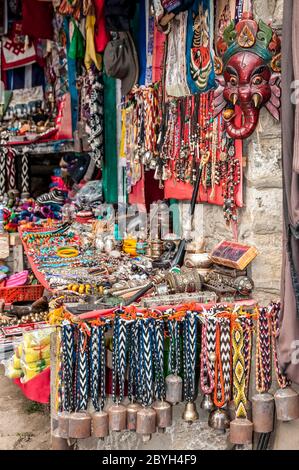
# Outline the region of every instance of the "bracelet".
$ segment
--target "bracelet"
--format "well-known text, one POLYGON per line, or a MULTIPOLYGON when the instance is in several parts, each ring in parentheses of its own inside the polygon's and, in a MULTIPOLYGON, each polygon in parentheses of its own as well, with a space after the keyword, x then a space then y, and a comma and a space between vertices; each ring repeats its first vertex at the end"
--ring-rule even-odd
POLYGON ((76 248, 72 247, 62 247, 57 249, 57 255, 62 258, 69 258, 76 257, 79 255, 79 251, 76 248))

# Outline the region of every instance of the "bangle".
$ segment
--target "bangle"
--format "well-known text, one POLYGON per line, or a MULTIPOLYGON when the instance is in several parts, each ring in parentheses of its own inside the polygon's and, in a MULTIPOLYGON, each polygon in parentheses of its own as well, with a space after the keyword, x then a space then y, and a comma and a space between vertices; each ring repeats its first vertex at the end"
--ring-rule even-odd
POLYGON ((79 251, 76 248, 72 247, 62 247, 57 249, 57 255, 62 258, 69 258, 76 257, 79 255, 79 251))

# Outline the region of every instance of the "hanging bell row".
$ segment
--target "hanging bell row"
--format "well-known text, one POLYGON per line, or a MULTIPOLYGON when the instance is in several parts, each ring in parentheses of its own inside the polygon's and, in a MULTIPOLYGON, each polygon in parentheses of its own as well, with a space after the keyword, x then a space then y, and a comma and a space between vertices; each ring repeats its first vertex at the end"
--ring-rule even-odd
MULTIPOLYGON (((157 427, 159 432, 165 432, 165 428, 172 426, 172 405, 166 401, 158 400, 153 403, 151 407, 144 407, 137 403, 131 403, 126 406, 119 404, 114 404, 109 408, 107 412, 102 410, 89 414, 83 411, 77 412, 62 412, 58 414, 58 419, 57 438, 66 440, 71 438, 78 439, 84 439, 91 436, 96 438, 103 439, 108 436, 110 431, 114 432, 118 432, 126 430, 135 431, 142 436, 144 442, 148 441, 155 432, 157 427)), ((53 441, 55 440, 55 435, 53 441)))

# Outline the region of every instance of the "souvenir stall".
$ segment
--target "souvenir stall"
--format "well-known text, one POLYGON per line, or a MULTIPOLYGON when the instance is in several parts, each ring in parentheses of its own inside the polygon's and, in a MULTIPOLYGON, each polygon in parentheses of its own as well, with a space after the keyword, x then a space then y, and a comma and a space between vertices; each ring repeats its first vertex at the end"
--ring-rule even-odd
POLYGON ((276 298, 270 305, 257 304, 251 267, 259 255, 257 248, 245 240, 238 242, 239 214, 244 204, 244 143, 256 129, 263 106, 276 120, 280 120, 281 38, 271 25, 253 17, 253 0, 120 1, 100 0, 6 0, 1 7, 0 184, 1 331, 0 350, 7 376, 15 380, 29 399, 51 404, 52 449, 80 449, 80 441, 92 436, 97 443, 115 432, 136 432, 146 444, 155 432, 163 433, 172 426, 174 407, 183 407, 182 420, 191 424, 199 419, 198 406, 202 407, 211 430, 227 432, 228 446, 267 449, 276 420, 289 421, 299 418, 299 398, 279 363, 277 344, 281 307, 276 298), (208 247, 196 210, 203 203, 224 208, 220 223, 229 228, 230 237, 208 247), (25 264, 16 267, 11 258, 24 259, 25 264), (188 225, 183 221, 183 206, 188 210, 188 225))

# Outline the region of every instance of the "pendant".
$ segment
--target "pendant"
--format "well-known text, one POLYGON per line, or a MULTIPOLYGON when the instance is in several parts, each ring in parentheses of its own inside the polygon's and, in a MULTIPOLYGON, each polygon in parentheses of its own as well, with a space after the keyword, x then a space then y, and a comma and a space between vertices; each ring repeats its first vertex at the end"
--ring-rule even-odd
POLYGON ((108 436, 109 432, 109 422, 108 413, 104 411, 101 411, 93 413, 92 418, 92 436, 101 439, 103 439, 108 436))
POLYGON ((172 424, 172 407, 167 401, 157 400, 152 404, 152 408, 156 411, 158 432, 163 433, 168 426, 169 428, 172 424))
POLYGON ((139 433, 142 437, 143 442, 147 442, 151 439, 151 435, 156 432, 156 414, 155 410, 149 407, 145 408, 141 408, 137 413, 137 418, 136 431, 138 435, 139 433))
POLYGON ((69 421, 69 438, 83 439, 87 438, 91 436, 91 418, 89 414, 85 412, 76 412, 71 414, 69 421))
POLYGON ((298 419, 299 417, 299 397, 296 391, 294 391, 291 387, 287 387, 282 389, 277 390, 274 396, 276 408, 276 415, 278 420, 281 421, 286 422, 298 419))
POLYGON ((120 404, 115 404, 110 407, 108 411, 109 421, 109 430, 118 432, 126 429, 126 414, 127 412, 126 407, 120 404))
POLYGON ((166 384, 166 401, 174 405, 182 401, 182 391, 183 383, 182 378, 177 375, 172 374, 167 376, 165 380, 166 384))
POLYGON ((197 411, 196 406, 194 402, 187 402, 185 406, 185 409, 182 416, 183 420, 191 424, 192 423, 198 420, 199 416, 199 415, 197 411))
POLYGON ((142 409, 141 405, 137 403, 129 403, 131 404, 127 405, 127 429, 131 431, 136 431, 137 419, 137 412, 141 409, 142 409))
POLYGON ((274 423, 274 398, 272 394, 266 393, 260 393, 252 397, 252 416, 253 422, 254 432, 263 433, 269 433, 273 431, 274 423))

